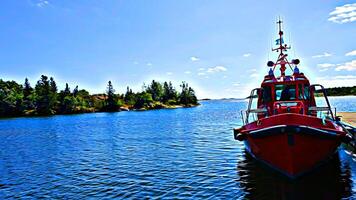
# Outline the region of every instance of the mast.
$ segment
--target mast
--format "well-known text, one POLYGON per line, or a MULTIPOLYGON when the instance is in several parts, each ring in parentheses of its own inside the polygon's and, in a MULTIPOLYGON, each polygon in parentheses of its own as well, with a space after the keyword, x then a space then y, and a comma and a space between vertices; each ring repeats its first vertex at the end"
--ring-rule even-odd
POLYGON ((283 21, 282 22, 280 18, 279 19, 277 22, 279 30, 278 35, 279 33, 279 39, 276 40, 276 43, 278 40, 278 45, 280 46, 271 50, 274 51, 279 52, 279 55, 276 63, 269 67, 272 67, 273 65, 273 72, 277 65, 280 65, 281 76, 284 77, 285 77, 286 64, 288 64, 291 69, 293 68, 291 66, 287 59, 287 57, 288 55, 283 53, 283 52, 288 50, 291 47, 286 44, 284 44, 283 37, 282 25, 283 21))

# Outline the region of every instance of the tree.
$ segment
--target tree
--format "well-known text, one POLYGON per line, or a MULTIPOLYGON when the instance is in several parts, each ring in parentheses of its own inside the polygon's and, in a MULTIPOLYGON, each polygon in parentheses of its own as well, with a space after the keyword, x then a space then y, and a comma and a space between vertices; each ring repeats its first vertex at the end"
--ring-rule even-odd
POLYGON ((35 101, 36 106, 36 110, 38 114, 43 115, 47 115, 54 114, 54 109, 53 111, 51 100, 52 100, 50 96, 51 96, 51 88, 50 83, 47 76, 43 75, 42 75, 40 80, 37 83, 35 87, 36 99, 36 103, 35 101))
POLYGON ((23 109, 22 105, 23 95, 23 91, 22 85, 18 84, 14 81, 2 81, 0 78, 0 117, 9 116, 14 116, 21 115, 23 109))
POLYGON ((169 102, 167 101, 171 100, 175 101, 177 97, 177 93, 171 82, 167 83, 168 82, 164 82, 163 88, 163 92, 162 101, 165 102, 169 102))
POLYGON ((49 104, 50 102, 50 108, 54 110, 58 109, 57 108, 58 103, 57 98, 58 94, 57 96, 57 89, 58 91, 56 83, 53 77, 50 77, 50 82, 49 80, 50 88, 50 93, 49 95, 50 99, 49 104))
POLYGON ((124 96, 124 99, 125 103, 129 104, 130 105, 134 105, 135 103, 135 95, 132 90, 133 89, 130 89, 127 85, 127 89, 126 92, 124 96))
POLYGON ((110 112, 115 111, 119 110, 118 109, 118 107, 116 99, 115 92, 114 94, 115 91, 111 82, 111 81, 108 82, 107 91, 107 99, 106 97, 107 104, 105 108, 105 110, 110 112))
POLYGON ((78 93, 78 84, 73 91, 73 96, 76 97, 78 93))
POLYGON ((138 109, 145 107, 146 107, 153 102, 153 98, 151 94, 147 92, 141 92, 136 95, 136 98, 134 107, 138 109))
POLYGON ((68 83, 65 84, 65 89, 61 91, 60 91, 58 99, 59 101, 59 105, 58 112, 63 114, 72 113, 75 107, 75 100, 72 95, 68 83))
POLYGON ((24 109, 28 110, 33 109, 34 109, 34 105, 33 102, 34 100, 33 89, 30 85, 29 80, 28 82, 28 78, 25 78, 25 81, 23 91, 23 101, 24 109))
POLYGON ((151 84, 147 87, 146 92, 150 93, 152 95, 152 99, 155 101, 160 101, 162 96, 163 96, 163 91, 162 84, 154 80, 152 80, 151 84))
POLYGON ((182 82, 182 85, 180 85, 182 89, 181 94, 180 92, 179 100, 181 104, 186 105, 186 106, 190 104, 194 104, 194 105, 198 103, 197 101, 197 97, 195 96, 195 92, 192 88, 188 86, 188 83, 182 82))
POLYGON ((69 85, 68 84, 67 82, 64 90, 63 93, 64 96, 69 96, 71 94, 69 85))

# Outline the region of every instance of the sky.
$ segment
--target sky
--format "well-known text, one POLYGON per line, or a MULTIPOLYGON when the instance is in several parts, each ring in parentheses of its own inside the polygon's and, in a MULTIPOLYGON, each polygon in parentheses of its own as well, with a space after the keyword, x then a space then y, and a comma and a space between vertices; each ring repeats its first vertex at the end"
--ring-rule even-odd
POLYGON ((304 0, 275 0, 271 1, 243 0, 221 0, 217 1, 199 0, 81 0, 4 0, 0 9, 0 78, 6 80, 15 80, 22 84, 27 76, 33 87, 42 73, 54 77, 61 90, 67 82, 73 88, 78 85, 92 93, 105 93, 107 82, 111 80, 117 92, 124 93, 127 85, 137 92, 141 90, 143 83, 147 83, 154 79, 160 81, 171 81, 179 88, 180 81, 187 81, 195 90, 198 98, 239 98, 248 96, 250 90, 259 86, 264 76, 268 72, 267 61, 276 59, 277 55, 270 50, 278 36, 276 23, 278 16, 283 19, 284 41, 292 47, 288 54, 290 59, 297 58, 301 60, 299 69, 306 74, 312 83, 320 83, 327 87, 356 85, 356 1, 304 0))

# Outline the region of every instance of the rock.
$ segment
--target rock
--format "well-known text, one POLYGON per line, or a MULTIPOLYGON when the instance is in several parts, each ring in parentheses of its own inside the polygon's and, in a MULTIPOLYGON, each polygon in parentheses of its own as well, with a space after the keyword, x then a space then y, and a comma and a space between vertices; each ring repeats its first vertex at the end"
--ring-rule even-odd
POLYGON ((120 110, 123 111, 130 111, 130 109, 126 107, 120 107, 120 110))

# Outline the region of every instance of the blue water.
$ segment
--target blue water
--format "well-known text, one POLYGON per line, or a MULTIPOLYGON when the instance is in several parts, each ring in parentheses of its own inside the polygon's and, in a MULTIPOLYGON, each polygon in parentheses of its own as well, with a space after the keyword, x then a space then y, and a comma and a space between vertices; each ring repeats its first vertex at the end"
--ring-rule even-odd
MULTIPOLYGON (((137 112, 100 113, 47 117, 6 119, 0 120, 0 198, 38 198, 42 197, 50 199, 112 198, 125 199, 157 198, 168 199, 229 199, 233 198, 242 199, 338 199, 342 198, 351 199, 356 196, 356 186, 354 186, 356 167, 353 157, 341 149, 332 161, 315 172, 295 181, 291 181, 258 163, 245 153, 243 143, 233 140, 232 129, 241 125, 239 112, 246 107, 246 101, 212 101, 203 101, 201 107, 137 112)), ((356 111, 356 97, 340 97, 331 99, 332 106, 338 106, 338 111, 356 111)))

